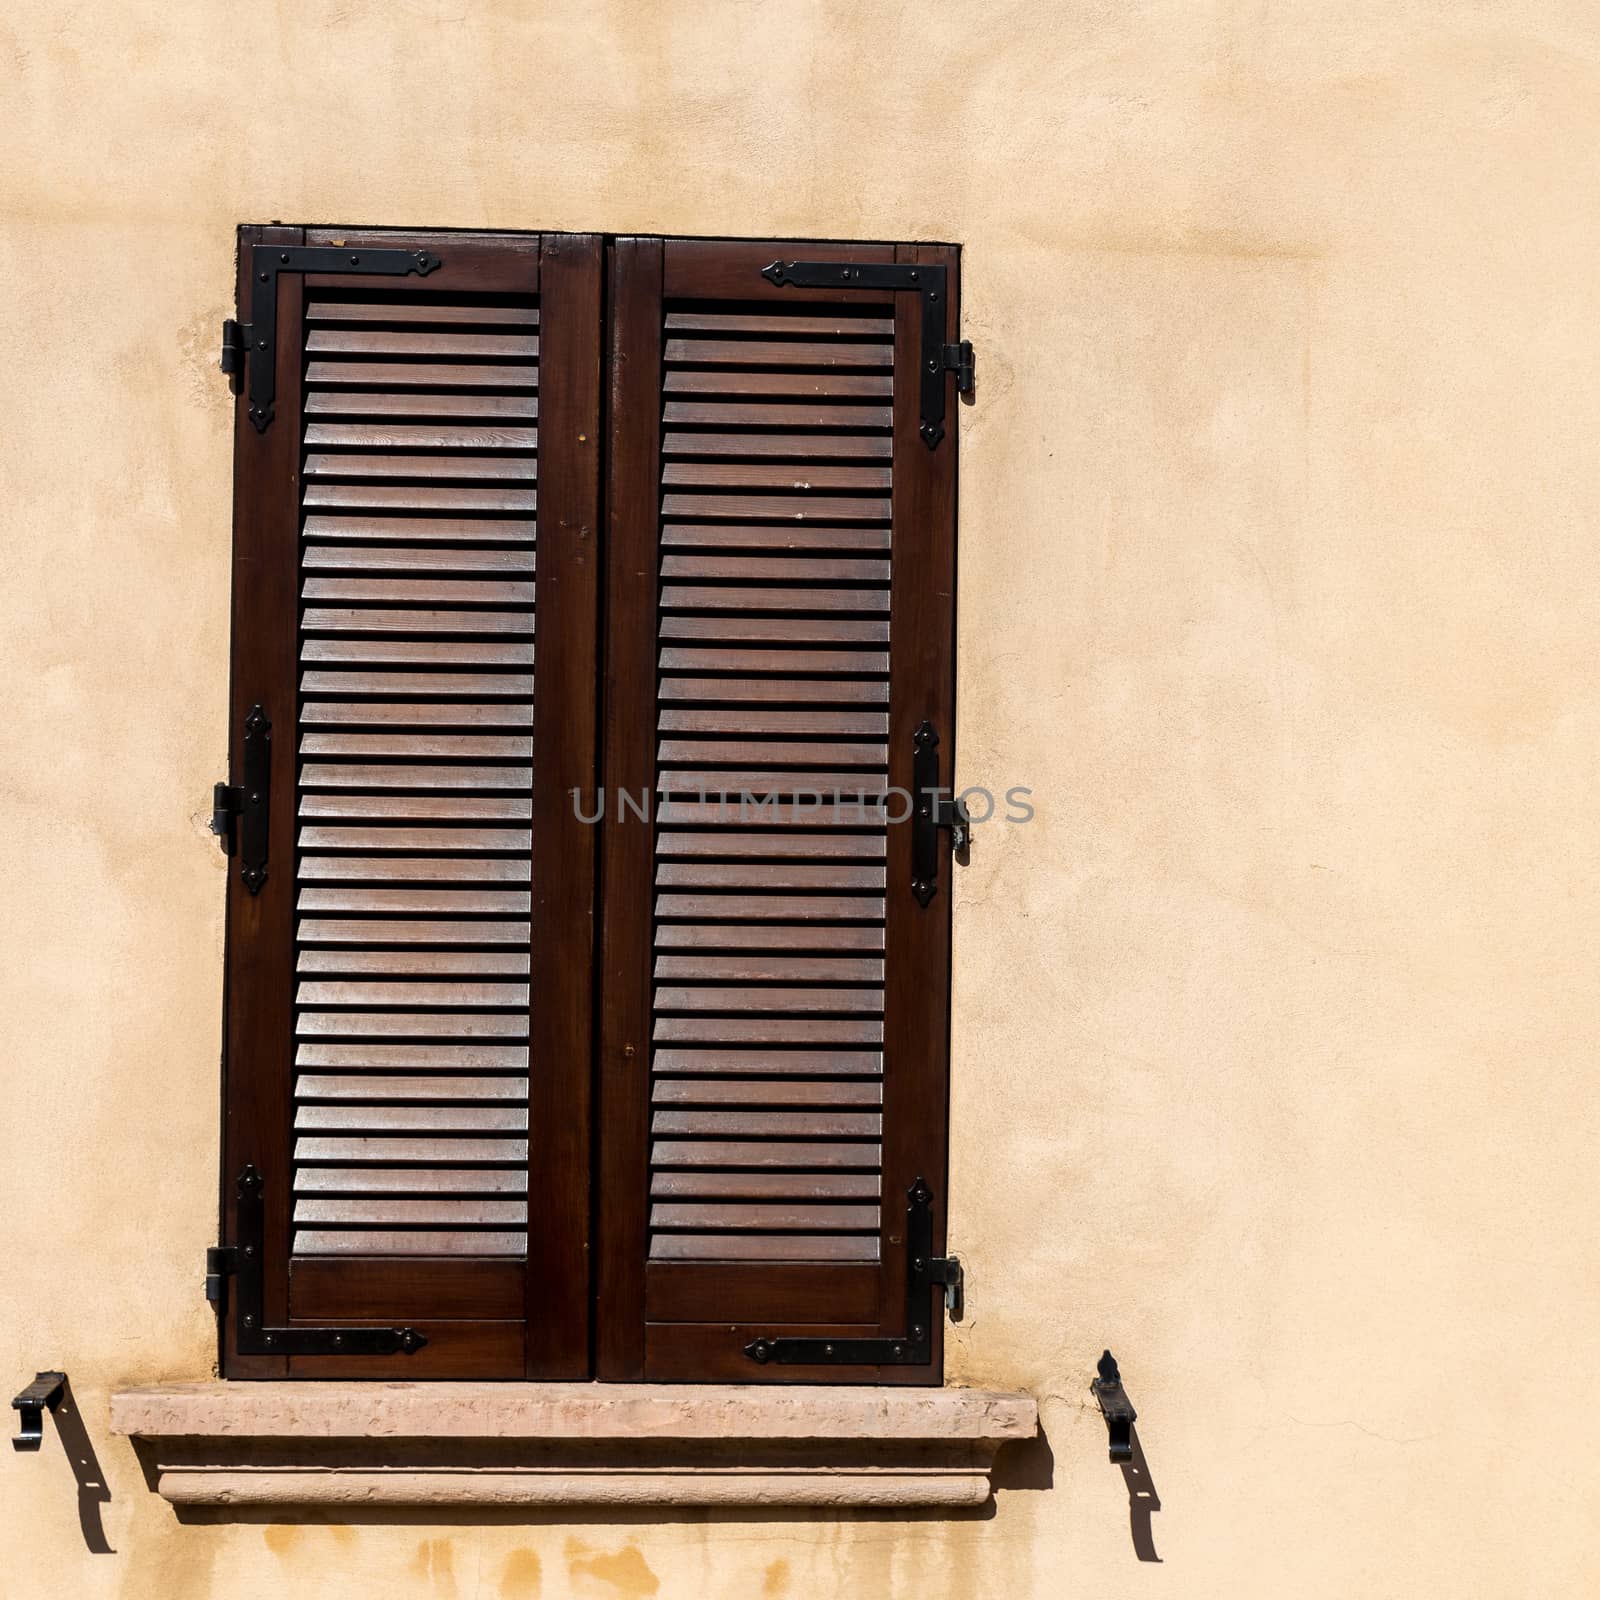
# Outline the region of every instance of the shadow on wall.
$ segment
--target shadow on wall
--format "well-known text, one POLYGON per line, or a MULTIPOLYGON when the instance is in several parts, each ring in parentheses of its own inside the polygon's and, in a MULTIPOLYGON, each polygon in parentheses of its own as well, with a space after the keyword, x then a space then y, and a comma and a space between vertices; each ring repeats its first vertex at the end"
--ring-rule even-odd
POLYGON ((92 1554, 115 1554, 108 1542, 102 1521, 101 1508, 110 1501, 111 1495, 68 1379, 64 1385, 61 1398, 51 1414, 66 1457, 76 1481, 79 1522, 86 1548, 92 1554))
POLYGON ((1131 1535, 1138 1561, 1161 1563, 1153 1543, 1152 1514, 1161 1509, 1161 1501, 1153 1483, 1136 1426, 1130 1429, 1131 1459, 1120 1466, 1128 1494, 1131 1535))

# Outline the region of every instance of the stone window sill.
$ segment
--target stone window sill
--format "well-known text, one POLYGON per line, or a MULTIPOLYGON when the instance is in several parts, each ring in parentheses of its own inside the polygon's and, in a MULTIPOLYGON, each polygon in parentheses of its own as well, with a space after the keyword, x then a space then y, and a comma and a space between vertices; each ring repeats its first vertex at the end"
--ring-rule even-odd
POLYGON ((499 1383, 181 1382, 125 1389, 111 1396, 112 1430, 132 1438, 161 1495, 178 1506, 631 1506, 974 1507, 989 1501, 994 1454, 1004 1442, 1035 1436, 1037 1405, 1027 1394, 963 1389, 499 1383))

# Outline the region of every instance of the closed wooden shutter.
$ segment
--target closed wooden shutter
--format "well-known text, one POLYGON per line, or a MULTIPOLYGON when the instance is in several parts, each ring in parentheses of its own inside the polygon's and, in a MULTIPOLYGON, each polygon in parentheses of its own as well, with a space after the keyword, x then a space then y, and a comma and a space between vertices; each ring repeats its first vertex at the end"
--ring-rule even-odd
POLYGON ((442 264, 426 276, 283 275, 278 279, 275 420, 259 433, 240 409, 237 437, 233 688, 234 774, 245 716, 260 704, 272 725, 270 866, 258 895, 230 874, 225 1218, 246 1163, 260 1172, 265 1213, 265 1321, 286 1326, 403 1322, 429 1341, 414 1356, 240 1356, 229 1338, 229 1375, 572 1377, 588 1372, 589 1106, 593 831, 577 822, 567 792, 594 787, 599 444, 600 242, 587 237, 310 233, 245 230, 242 271, 256 242, 429 250, 442 264))
POLYGON ((776 287, 760 271, 775 259, 941 264, 948 272, 947 337, 954 338, 955 253, 942 248, 724 243, 620 239, 613 248, 604 908, 599 1373, 613 1378, 938 1382, 941 1347, 927 1366, 759 1366, 744 1347, 761 1336, 886 1337, 906 1334, 906 1192, 920 1176, 935 1192, 935 1249, 943 1243, 950 867, 927 907, 913 895, 908 811, 914 734, 925 720, 938 730, 946 775, 953 752, 954 427, 933 451, 920 438, 921 301, 918 294, 776 287))

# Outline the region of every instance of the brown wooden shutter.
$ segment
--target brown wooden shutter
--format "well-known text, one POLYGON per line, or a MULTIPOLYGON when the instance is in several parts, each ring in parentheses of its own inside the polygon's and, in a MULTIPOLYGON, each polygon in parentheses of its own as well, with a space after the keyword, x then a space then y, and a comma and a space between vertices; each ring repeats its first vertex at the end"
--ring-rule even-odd
POLYGON ((940 1312, 928 1365, 758 1365, 745 1347, 764 1336, 902 1337, 907 1325, 907 1192, 919 1177, 933 1190, 934 1250, 944 1241, 950 873, 947 841, 936 894, 925 907, 912 892, 911 827, 887 821, 905 814, 917 728, 937 729, 945 783, 952 763, 955 412, 937 449, 921 439, 922 298, 915 292, 780 287, 761 276, 773 259, 942 265, 948 275, 943 337, 955 339, 956 255, 946 248, 618 240, 611 255, 612 399, 610 426, 601 1068, 602 1104, 598 1364, 602 1378, 938 1382, 940 1312), (619 808, 619 791, 653 805, 652 825, 619 808))
POLYGON ((275 416, 264 432, 251 425, 247 382, 237 422, 231 756, 235 782, 245 782, 244 721, 257 704, 271 723, 270 854, 264 886, 250 894, 235 862, 229 875, 224 1237, 238 1240, 238 1175, 254 1167, 264 1208, 262 1321, 270 1327, 409 1324, 428 1340, 414 1355, 239 1355, 235 1307, 226 1327, 228 1376, 571 1377, 587 1375, 592 829, 578 823, 566 791, 594 786, 599 439, 600 243, 592 237, 321 233, 278 228, 241 231, 240 318, 250 317, 254 245, 431 251, 441 263, 425 275, 280 273, 275 349, 248 358, 276 361, 275 416))

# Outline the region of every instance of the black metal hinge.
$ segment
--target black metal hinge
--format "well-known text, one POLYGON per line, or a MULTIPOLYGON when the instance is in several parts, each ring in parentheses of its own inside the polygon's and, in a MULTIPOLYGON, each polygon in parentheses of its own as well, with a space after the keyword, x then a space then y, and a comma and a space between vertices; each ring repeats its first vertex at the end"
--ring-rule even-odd
POLYGON ((939 738, 930 721, 923 720, 913 736, 912 892, 925 908, 936 894, 939 857, 939 829, 950 829, 954 853, 967 849, 971 835, 971 819, 963 801, 944 792, 939 782, 939 738))
POLYGON ((947 268, 943 265, 918 265, 799 261, 784 262, 779 260, 762 269, 761 275, 777 286, 919 292, 921 301, 921 340, 919 357, 921 413, 920 435, 930 449, 936 448, 945 435, 946 397, 945 372, 955 372, 957 393, 973 392, 975 365, 971 342, 945 343, 947 268))
POLYGON ((428 1343, 426 1336, 411 1327, 266 1327, 264 1303, 264 1263, 265 1231, 262 1178, 253 1165, 247 1164, 236 1181, 236 1245, 207 1249, 205 1294, 221 1316, 226 1306, 226 1281, 229 1276, 237 1277, 235 1343, 239 1355, 314 1355, 381 1356, 399 1353, 413 1354, 428 1343))
POLYGON ((254 705, 244 720, 242 748, 243 785, 214 784, 210 830, 218 837, 224 854, 231 857, 237 852, 241 859, 241 878, 251 895, 257 894, 266 881, 269 847, 271 756, 271 724, 261 704, 254 705))
POLYGON ((259 244, 251 246, 252 321, 244 325, 233 319, 224 320, 220 367, 230 378, 230 386, 237 395, 247 369, 250 382, 248 416, 258 432, 265 432, 274 416, 277 299, 278 277, 285 273, 403 276, 414 273, 425 276, 441 265, 440 257, 421 250, 286 246, 259 244))
POLYGON ((760 1364, 853 1365, 928 1365, 932 1360, 931 1290, 941 1289, 950 1315, 959 1319, 963 1308, 964 1274, 958 1258, 932 1256, 932 1190, 920 1176, 907 1191, 907 1333, 904 1337, 828 1338, 778 1336, 757 1338, 745 1347, 745 1355, 760 1364))
POLYGON ((66 1380, 64 1371, 39 1371, 32 1382, 13 1398, 12 1407, 21 1413, 20 1432, 11 1440, 16 1451, 39 1451, 42 1444, 44 1410, 55 1411, 63 1396, 66 1380))

